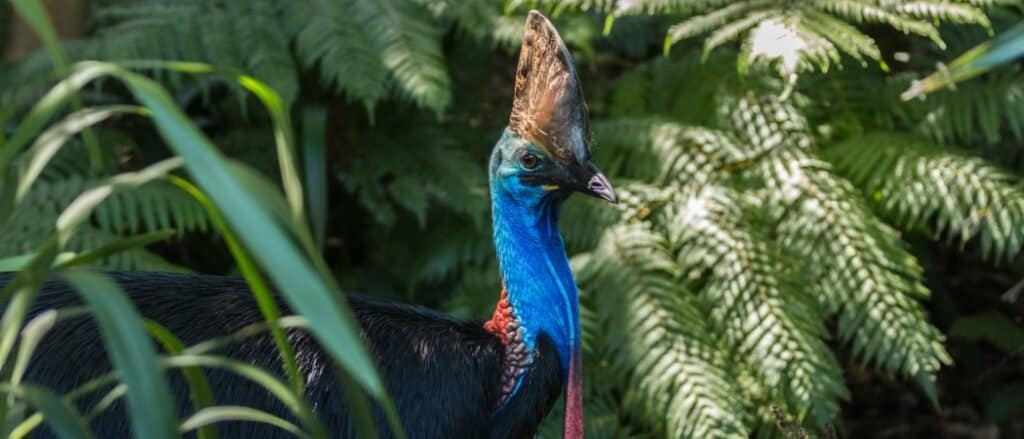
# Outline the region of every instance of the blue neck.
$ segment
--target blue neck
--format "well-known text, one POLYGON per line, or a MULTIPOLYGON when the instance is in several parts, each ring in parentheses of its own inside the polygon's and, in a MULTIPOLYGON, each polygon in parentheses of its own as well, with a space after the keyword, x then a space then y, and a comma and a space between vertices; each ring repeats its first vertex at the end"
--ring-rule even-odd
POLYGON ((501 273, 508 297, 520 325, 525 330, 524 341, 532 352, 539 334, 546 334, 556 346, 563 371, 568 371, 570 356, 580 345, 580 336, 577 289, 557 226, 558 212, 562 200, 543 197, 535 204, 527 204, 517 199, 492 176, 491 188, 494 241, 501 273))

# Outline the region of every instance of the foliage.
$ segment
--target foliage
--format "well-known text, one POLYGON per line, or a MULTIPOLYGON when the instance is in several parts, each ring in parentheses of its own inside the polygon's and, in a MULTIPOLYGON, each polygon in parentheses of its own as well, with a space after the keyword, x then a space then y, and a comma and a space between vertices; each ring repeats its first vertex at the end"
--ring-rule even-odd
MULTIPOLYGON (((932 271, 933 257, 920 242, 954 243, 961 255, 1007 266, 1020 256, 1024 199, 1015 170, 1023 169, 1020 64, 1011 64, 923 99, 902 103, 898 94, 948 56, 943 47, 969 47, 1020 18, 1019 1, 771 1, 577 0, 566 1, 280 0, 103 0, 95 3, 91 35, 64 45, 72 59, 202 61, 250 74, 281 95, 280 106, 252 106, 245 77, 198 75, 194 67, 143 69, 167 88, 191 120, 177 120, 184 131, 198 126, 224 153, 256 170, 239 174, 272 203, 253 203, 282 217, 302 255, 330 289, 334 281, 320 271, 329 262, 344 288, 432 306, 466 317, 486 317, 500 291, 487 217, 486 157, 507 119, 513 66, 525 7, 544 7, 572 47, 594 118, 594 161, 612 177, 622 201, 616 210, 583 198, 568 201, 561 223, 581 291, 586 363, 587 431, 597 437, 716 437, 779 436, 785 421, 816 432, 842 424, 853 388, 849 369, 868 370, 908 381, 935 406, 948 404, 941 374, 961 340, 983 340, 974 317, 961 320, 946 340, 948 324, 934 314, 944 287, 932 271), (306 225, 294 222, 294 186, 286 200, 260 174, 288 180, 299 176, 276 160, 311 142, 322 142, 327 162, 327 188, 304 187, 331 194, 322 262, 306 225), (300 141, 280 141, 292 136, 289 116, 300 122, 300 141), (889 52, 911 54, 905 63, 889 52), (313 110, 323 118, 297 117, 313 110)), ((157 180, 132 191, 114 193, 80 224, 63 249, 88 253, 132 234, 174 228, 178 240, 102 257, 95 265, 109 268, 238 271, 260 286, 256 268, 265 266, 247 232, 233 230, 179 185, 157 180), (238 267, 224 262, 221 239, 231 247, 238 267)), ((76 121, 75 112, 60 112, 61 121, 49 129, 61 146, 0 232, 0 258, 33 252, 57 231, 57 219, 82 193, 125 172, 139 171, 165 157, 174 132, 155 130, 135 116, 106 118, 69 133, 55 128, 76 121), (100 163, 91 156, 78 131, 93 133, 102 151, 100 163)), ((30 108, 53 76, 46 54, 38 53, 4 67, 0 82, 21 85, 0 91, 8 139, 31 117, 30 108)), ((98 83, 80 94, 89 106, 136 100, 122 84, 98 83)), ((183 422, 192 427, 232 417, 278 422, 240 408, 210 407, 183 422)), ((232 218, 211 187, 199 185, 233 227, 232 218)), ((11 164, 19 176, 32 166, 28 151, 11 164)), ((547 423, 540 436, 558 437, 557 423, 547 423)), ((287 427, 316 431, 315 421, 287 427)), ((213 359, 178 358, 189 366, 213 359)), ((278 343, 287 364, 287 339, 278 343)))

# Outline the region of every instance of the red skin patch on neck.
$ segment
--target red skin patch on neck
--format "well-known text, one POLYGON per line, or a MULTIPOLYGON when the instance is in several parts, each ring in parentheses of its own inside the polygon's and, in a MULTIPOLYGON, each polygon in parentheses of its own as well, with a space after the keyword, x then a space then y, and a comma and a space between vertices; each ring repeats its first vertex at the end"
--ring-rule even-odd
POLYGON ((487 321, 483 324, 484 329, 498 337, 503 345, 509 346, 509 332, 507 329, 509 323, 515 320, 512 306, 508 299, 507 290, 503 284, 499 300, 493 315, 491 319, 487 321))

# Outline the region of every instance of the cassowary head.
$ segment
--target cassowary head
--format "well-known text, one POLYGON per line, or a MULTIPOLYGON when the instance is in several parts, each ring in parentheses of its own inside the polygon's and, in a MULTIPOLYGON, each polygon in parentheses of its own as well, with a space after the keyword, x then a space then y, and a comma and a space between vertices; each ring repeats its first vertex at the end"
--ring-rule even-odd
POLYGON ((538 11, 529 11, 516 74, 513 107, 508 128, 492 154, 490 168, 492 185, 496 184, 522 203, 536 205, 545 200, 562 200, 573 192, 581 192, 616 204, 617 198, 607 178, 591 161, 588 111, 570 54, 552 23, 538 11))

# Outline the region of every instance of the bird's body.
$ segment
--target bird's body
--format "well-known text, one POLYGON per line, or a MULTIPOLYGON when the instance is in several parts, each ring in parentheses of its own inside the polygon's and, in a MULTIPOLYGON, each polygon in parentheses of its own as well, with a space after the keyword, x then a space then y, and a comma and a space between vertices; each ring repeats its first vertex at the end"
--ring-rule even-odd
MULTIPOLYGON (((504 353, 502 341, 479 322, 461 321, 428 309, 352 296, 348 299, 358 319, 406 431, 414 438, 529 437, 560 393, 563 382, 554 346, 545 340, 538 344, 535 366, 526 375, 518 395, 502 408, 501 416, 490 416, 497 410, 504 353)), ((129 295, 140 314, 166 327, 188 345, 229 334, 263 320, 244 280, 230 277, 128 272, 109 274, 129 295)), ((62 394, 111 370, 92 319, 82 316, 57 324, 39 346, 25 381, 45 385, 62 394)), ((329 356, 320 350, 311 334, 295 329, 288 336, 294 348, 309 400, 329 431, 337 437, 356 437, 329 356)), ((222 371, 208 370, 208 378, 217 405, 242 405, 258 408, 294 421, 286 408, 260 386, 222 371)), ((274 371, 281 371, 275 344, 269 335, 262 333, 222 348, 217 353, 274 371)), ((283 431, 264 424, 233 422, 219 424, 222 438, 254 438, 291 437, 283 431)), ((60 281, 50 281, 41 290, 36 309, 59 308, 80 304, 77 294, 60 281)), ((119 403, 90 424, 99 437, 126 437, 130 423, 119 403)), ((179 373, 173 372, 168 375, 182 415, 193 411, 187 388, 179 373)), ((104 392, 99 392, 96 397, 82 399, 80 408, 85 414, 104 392)), ((376 412, 377 430, 388 432, 383 417, 376 412)), ((0 274, 0 285, 8 283, 10 275, 0 274)))
MULTIPOLYGON (((563 389, 566 397, 565 438, 582 438, 582 410, 581 349, 577 290, 557 225, 560 204, 575 191, 614 203, 617 199, 607 179, 590 160, 590 141, 587 111, 569 52, 551 23, 540 12, 529 12, 516 76, 515 95, 510 123, 495 146, 489 164, 494 242, 504 287, 492 319, 485 322, 463 322, 426 309, 354 297, 349 300, 406 432, 413 438, 530 438, 563 389)), ((232 333, 263 319, 244 281, 232 278, 146 273, 117 273, 113 275, 142 315, 163 325, 187 345, 232 333)), ((98 334, 87 317, 60 323, 41 341, 25 379, 64 393, 110 369, 98 334)), ((356 437, 344 395, 355 387, 338 385, 330 357, 320 350, 313 335, 293 331, 290 336, 305 385, 308 400, 333 436, 356 437)), ((250 406, 287 418, 285 409, 256 384, 233 374, 213 371, 209 378, 216 404, 250 406)), ((280 372, 275 342, 265 334, 233 343, 217 353, 280 372)), ((126 414, 117 406, 89 424, 100 437, 125 437, 129 432, 126 414)), ((74 304, 75 294, 58 281, 43 286, 35 311, 74 304)), ((282 433, 270 426, 237 422, 222 426, 222 438, 272 437, 282 433)), ((178 374, 170 373, 181 414, 190 412, 189 392, 178 374)), ((381 413, 375 413, 378 432, 389 432, 381 413)), ((97 399, 85 399, 85 410, 97 399)))

